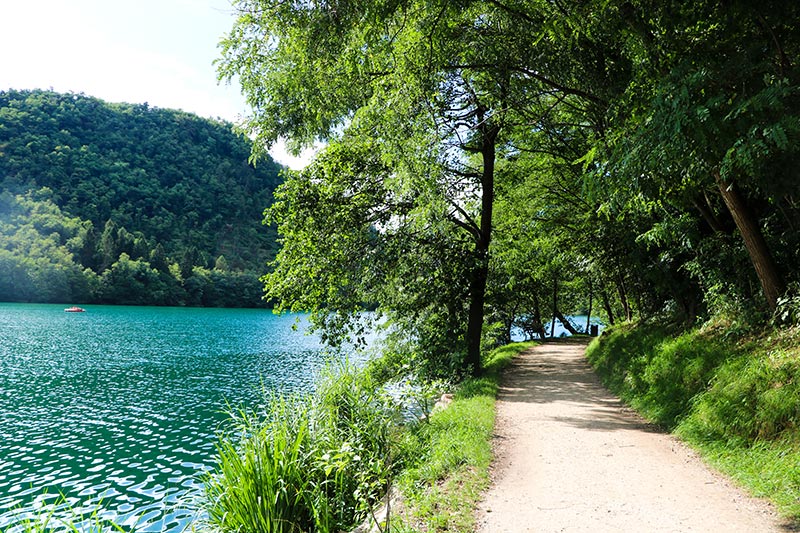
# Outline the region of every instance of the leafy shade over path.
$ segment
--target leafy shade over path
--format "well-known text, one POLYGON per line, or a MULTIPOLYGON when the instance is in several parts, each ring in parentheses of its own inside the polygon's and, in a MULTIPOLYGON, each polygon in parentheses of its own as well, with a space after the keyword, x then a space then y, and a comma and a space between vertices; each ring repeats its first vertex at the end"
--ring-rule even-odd
POLYGON ((506 371, 498 400, 495 443, 496 455, 493 484, 478 512, 479 533, 526 532, 768 532, 785 531, 771 507, 746 496, 722 476, 711 471, 690 451, 674 438, 659 432, 625 407, 600 384, 584 357, 587 339, 570 339, 537 346, 521 354, 506 371))

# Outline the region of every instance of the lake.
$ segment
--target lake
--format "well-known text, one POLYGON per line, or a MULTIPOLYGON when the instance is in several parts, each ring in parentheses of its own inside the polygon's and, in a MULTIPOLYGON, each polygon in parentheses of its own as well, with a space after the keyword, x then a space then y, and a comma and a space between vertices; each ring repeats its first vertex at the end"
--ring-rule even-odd
POLYGON ((263 388, 290 391, 309 389, 325 358, 318 340, 292 328, 298 315, 275 315, 266 310, 89 306, 86 313, 64 313, 64 306, 0 303, 0 530, 5 530, 24 517, 51 509, 64 496, 68 505, 57 505, 56 513, 100 511, 101 515, 138 531, 180 531, 196 517, 187 502, 199 491, 198 476, 214 464, 217 431, 224 420, 226 405, 256 405, 263 400, 263 388))

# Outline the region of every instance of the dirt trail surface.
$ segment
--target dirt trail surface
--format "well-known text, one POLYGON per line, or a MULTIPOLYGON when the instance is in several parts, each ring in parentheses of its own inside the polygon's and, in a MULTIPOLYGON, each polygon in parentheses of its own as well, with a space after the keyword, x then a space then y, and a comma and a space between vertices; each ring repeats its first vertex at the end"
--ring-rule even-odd
POLYGON ((506 371, 498 400, 492 487, 478 510, 478 531, 482 533, 557 532, 771 532, 786 531, 769 505, 746 496, 722 476, 712 472, 689 450, 674 438, 659 432, 625 407, 600 384, 584 357, 586 340, 577 339, 543 344, 520 354, 506 371))

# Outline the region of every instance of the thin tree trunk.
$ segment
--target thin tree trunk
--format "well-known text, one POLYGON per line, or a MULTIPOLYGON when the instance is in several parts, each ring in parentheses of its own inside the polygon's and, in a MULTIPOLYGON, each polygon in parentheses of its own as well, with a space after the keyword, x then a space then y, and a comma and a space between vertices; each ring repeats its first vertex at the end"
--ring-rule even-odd
MULTIPOLYGON (((483 162, 481 181, 482 194, 481 207, 480 235, 476 243, 476 260, 478 264, 474 269, 470 286, 470 300, 468 314, 467 337, 467 357, 465 363, 475 375, 480 374, 482 369, 481 360, 481 340, 484 315, 484 307, 486 287, 488 276, 489 254, 489 248, 491 240, 493 209, 493 195, 496 149, 496 139, 499 132, 498 127, 483 119, 479 127, 481 135, 481 151, 483 162)), ((479 116, 484 115, 479 108, 479 116)))
POLYGON ((796 230, 795 224, 783 205, 783 202, 787 200, 785 198, 778 202, 777 201, 777 206, 783 217, 788 227, 792 231, 796 230))
POLYGON ((626 319, 626 321, 632 321, 632 313, 629 301, 628 301, 626 289, 621 269, 620 269, 618 273, 617 280, 617 288, 621 303, 622 304, 626 319))
POLYGON ((593 303, 593 291, 592 280, 591 275, 588 276, 589 294, 589 299, 585 332, 587 334, 591 333, 590 332, 591 319, 593 303))
POLYGON ((755 217, 750 210, 745 198, 741 195, 734 182, 727 183, 722 180, 719 170, 714 169, 713 174, 716 182, 723 199, 741 235, 762 287, 763 293, 770 308, 774 310, 785 287, 783 280, 777 269, 768 246, 755 217))
POLYGON ((542 320, 540 303, 539 302, 539 298, 535 290, 532 295, 534 307, 533 311, 534 315, 534 331, 538 334, 540 339, 543 340, 545 339, 545 332, 542 320))
POLYGON ((708 200, 704 194, 702 200, 698 199, 694 200, 693 204, 702 217, 715 233, 727 233, 725 226, 714 211, 708 200))
POLYGON ((514 323, 516 315, 517 317, 518 306, 514 305, 510 313, 506 318, 504 322, 504 344, 510 344, 512 341, 512 330, 514 323))
POLYGON ((558 281, 556 276, 554 273, 553 284, 553 299, 552 318, 550 335, 551 339, 555 337, 555 328, 557 308, 558 286, 558 281))
POLYGON ((554 314, 562 324, 566 330, 570 332, 571 335, 576 335, 580 333, 569 321, 560 311, 558 308, 556 308, 554 314))
POLYGON ((601 288, 600 292, 604 309, 608 317, 609 322, 610 326, 615 324, 615 320, 613 312, 608 294, 605 288, 601 288))

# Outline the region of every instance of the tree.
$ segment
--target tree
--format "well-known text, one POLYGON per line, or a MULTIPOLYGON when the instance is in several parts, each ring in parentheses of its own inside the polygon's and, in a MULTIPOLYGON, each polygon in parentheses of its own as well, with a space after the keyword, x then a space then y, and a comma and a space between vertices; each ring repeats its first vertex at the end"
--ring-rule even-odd
POLYGON ((396 342, 429 359, 476 372, 480 367, 480 343, 486 311, 507 329, 519 312, 533 317, 537 331, 545 319, 582 304, 580 293, 597 295, 609 322, 670 311, 690 322, 722 292, 734 287, 743 301, 754 291, 740 259, 750 257, 768 307, 773 307, 787 277, 796 272, 799 218, 796 178, 800 129, 798 89, 793 59, 800 50, 796 18, 780 18, 781 10, 795 14, 797 6, 704 2, 673 6, 647 0, 602 2, 409 1, 388 3, 371 0, 291 3, 274 0, 239 0, 239 19, 223 45, 220 76, 240 79, 254 113, 247 127, 262 148, 285 136, 297 147, 322 139, 329 146, 307 171, 288 177, 268 218, 278 226, 284 247, 266 280, 268 295, 282 307, 311 310, 331 337, 345 337, 362 310, 377 307, 406 338, 396 342), (745 246, 730 239, 737 230, 745 246))
POLYGON ((76 218, 66 216, 53 201, 53 192, 45 188, 25 195, 4 197, 4 210, 0 213, 0 235, 2 244, 0 266, 3 281, 0 285, 0 299, 7 301, 53 302, 90 301, 92 297, 91 291, 94 281, 94 274, 75 261, 76 252, 81 250, 88 226, 76 218))
POLYGON ((221 272, 225 272, 229 270, 229 266, 227 261, 223 255, 220 255, 215 261, 214 269, 221 272))
POLYGON ((109 219, 106 223, 102 234, 101 235, 98 250, 101 259, 100 272, 104 271, 109 268, 112 264, 118 260, 121 252, 118 240, 119 238, 119 227, 113 220, 109 219))
POLYGON ((165 250, 161 243, 157 243, 150 253, 149 256, 149 262, 152 267, 161 273, 169 273, 169 265, 165 250))
MULTIPOLYGON (((400 235, 427 236, 427 242, 441 245, 440 255, 455 249, 461 253, 445 257, 458 263, 459 279, 453 279, 466 299, 466 308, 441 308, 456 314, 446 321, 465 352, 464 366, 478 372, 492 236, 497 157, 505 148, 512 128, 530 123, 529 113, 543 108, 554 93, 574 104, 598 98, 546 77, 531 60, 541 56, 532 35, 539 33, 546 20, 536 11, 524 15, 499 3, 408 2, 389 5, 373 1, 309 4, 246 0, 238 1, 239 19, 223 46, 225 55, 219 66, 222 77, 238 76, 254 112, 249 131, 266 145, 285 135, 299 145, 317 138, 328 140, 346 138, 348 147, 370 138, 379 164, 353 165, 349 177, 377 170, 372 178, 388 190, 385 204, 371 208, 389 211, 385 225, 408 223, 409 230, 394 233, 392 243, 400 235)), ((277 279, 296 275, 289 263, 305 264, 299 254, 279 254, 277 270, 267 278, 270 295, 307 309, 331 310, 327 292, 348 292, 350 277, 339 275, 308 283, 307 292, 291 283, 291 291, 277 279)), ((385 308, 392 302, 394 319, 400 319, 400 309, 416 313, 383 294, 377 303, 385 308)), ((323 169, 329 162, 319 164, 323 172, 293 178, 314 186, 314 179, 326 179, 332 175, 323 169)), ((408 290, 412 285, 399 280, 398 274, 413 275, 394 264, 390 281, 408 290)), ((284 246, 291 245, 294 231, 277 219, 284 232, 284 246)), ((314 241, 306 246, 319 246, 336 255, 329 244, 314 241)), ((292 207, 275 210, 278 216, 290 216, 292 207)), ((405 247, 420 246, 418 241, 411 237, 405 247)), ((386 226, 374 225, 377 233, 386 232, 386 226)), ((339 311, 353 314, 357 309, 348 307, 339 311)))
POLYGON ((786 271, 779 268, 768 236, 770 212, 777 207, 791 227, 798 214, 790 199, 797 191, 791 161, 798 162, 797 143, 790 141, 799 137, 797 69, 790 61, 800 46, 796 22, 797 6, 789 1, 766 5, 743 3, 694 2, 674 9, 657 2, 620 2, 618 14, 628 27, 628 51, 636 67, 624 97, 617 99, 618 118, 615 137, 618 176, 628 181, 637 176, 635 189, 654 200, 658 197, 680 209, 695 208, 715 232, 726 233, 725 219, 732 220, 749 256, 768 307, 774 309, 779 295, 784 291, 786 271), (710 197, 717 194, 724 212, 719 212, 710 197))
POLYGON ((106 302, 120 304, 135 305, 152 304, 163 305, 168 300, 168 289, 164 284, 157 271, 150 267, 149 263, 141 260, 133 260, 124 251, 115 263, 102 275, 100 283, 101 299, 106 302))

